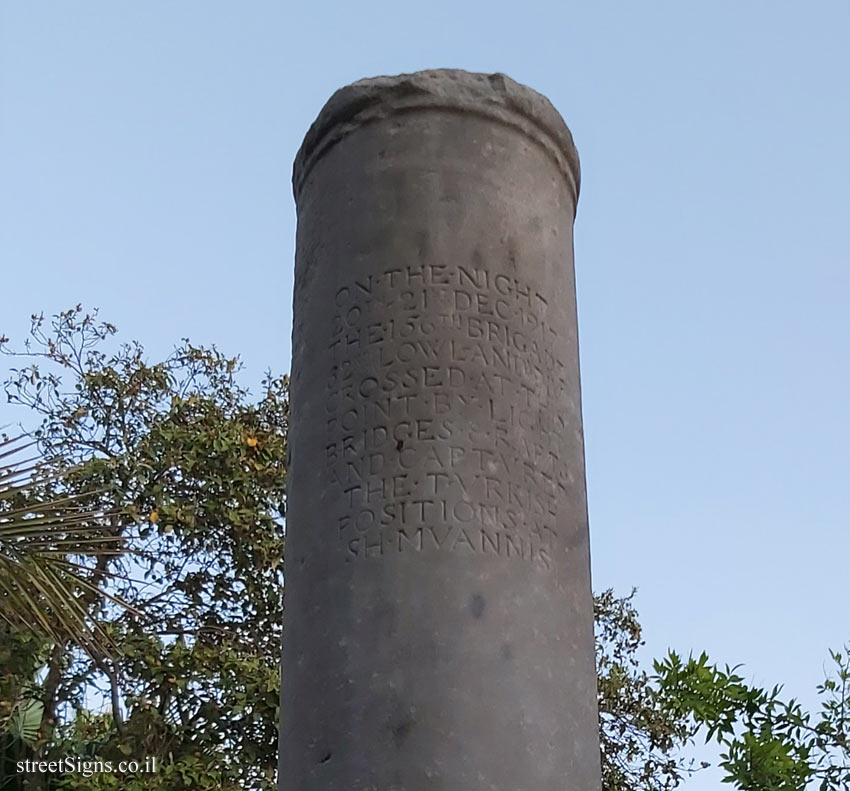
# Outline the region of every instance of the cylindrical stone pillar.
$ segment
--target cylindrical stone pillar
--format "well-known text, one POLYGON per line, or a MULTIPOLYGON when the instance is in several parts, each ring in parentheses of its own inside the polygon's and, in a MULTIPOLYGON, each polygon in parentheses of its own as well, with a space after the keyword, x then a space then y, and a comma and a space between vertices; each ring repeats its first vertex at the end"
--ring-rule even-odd
POLYGON ((310 129, 295 161, 294 186, 298 215, 294 313, 280 775, 282 791, 598 791, 600 783, 592 616, 572 238, 579 179, 578 159, 569 130, 546 98, 504 76, 440 70, 359 81, 336 92, 310 129))

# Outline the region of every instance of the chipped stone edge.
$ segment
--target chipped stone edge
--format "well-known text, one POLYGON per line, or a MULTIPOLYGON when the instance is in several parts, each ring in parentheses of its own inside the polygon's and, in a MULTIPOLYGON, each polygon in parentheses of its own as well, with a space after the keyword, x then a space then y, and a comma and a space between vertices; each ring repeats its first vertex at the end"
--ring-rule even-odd
POLYGON ((474 114, 506 125, 526 135, 552 158, 565 178, 577 203, 580 184, 580 165, 577 151, 570 132, 562 117, 546 97, 500 73, 483 74, 454 69, 437 69, 393 76, 383 76, 359 80, 336 91, 327 102, 308 131, 294 161, 293 172, 293 189, 297 205, 301 190, 314 165, 326 152, 349 134, 367 124, 410 111, 430 109, 474 114))

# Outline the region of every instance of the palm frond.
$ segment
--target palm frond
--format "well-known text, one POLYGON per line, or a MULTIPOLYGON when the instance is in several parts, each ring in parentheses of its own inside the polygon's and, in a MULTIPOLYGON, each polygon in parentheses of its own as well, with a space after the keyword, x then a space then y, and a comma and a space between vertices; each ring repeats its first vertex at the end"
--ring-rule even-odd
POLYGON ((30 745, 36 741, 41 724, 44 707, 42 701, 27 699, 16 703, 9 718, 8 731, 11 736, 30 745))
POLYGON ((33 444, 27 437, 0 439, 0 619, 57 642, 71 640, 90 653, 102 656, 116 647, 92 614, 95 605, 106 599, 132 610, 130 605, 99 587, 99 579, 116 576, 102 567, 97 578, 85 564, 73 560, 102 559, 128 552, 121 535, 116 535, 107 513, 88 510, 82 501, 91 494, 67 494, 62 484, 67 471, 42 474, 43 468, 36 456, 21 457, 33 444))

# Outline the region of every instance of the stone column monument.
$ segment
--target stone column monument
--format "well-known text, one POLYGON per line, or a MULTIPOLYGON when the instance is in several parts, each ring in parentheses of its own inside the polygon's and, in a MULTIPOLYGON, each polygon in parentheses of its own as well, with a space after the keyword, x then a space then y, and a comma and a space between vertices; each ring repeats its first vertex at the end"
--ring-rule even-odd
POLYGON ((294 312, 280 772, 281 791, 598 791, 600 787, 596 693, 572 236, 579 182, 578 157, 566 124, 546 98, 504 76, 439 70, 359 81, 336 92, 313 123, 295 160, 294 187, 298 216, 294 312))

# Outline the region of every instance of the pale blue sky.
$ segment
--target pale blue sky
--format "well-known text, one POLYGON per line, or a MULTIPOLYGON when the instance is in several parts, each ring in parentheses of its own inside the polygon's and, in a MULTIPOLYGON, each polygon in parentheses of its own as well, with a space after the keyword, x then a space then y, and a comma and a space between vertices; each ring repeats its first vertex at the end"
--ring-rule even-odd
MULTIPOLYGON (((265 367, 289 368, 294 215, 289 179, 291 161, 305 131, 332 90, 360 77, 447 66, 506 73, 548 95, 572 128, 582 160, 583 181, 576 228, 578 292, 594 580, 595 588, 637 586, 650 657, 672 648, 706 650, 719 662, 745 663, 748 676, 811 701, 829 647, 850 639, 847 608, 850 498, 850 278, 847 237, 850 221, 850 4, 843 2, 648 2, 644 3, 322 2, 16 2, 0 0, 0 333, 22 337, 31 311, 56 311, 82 300, 161 356, 183 335, 243 356, 255 382, 265 367)), ((693 791, 717 787, 707 775, 686 785, 693 791)), ((4 404, 0 424, 17 416, 4 404)))

